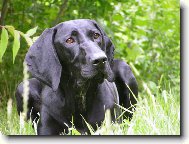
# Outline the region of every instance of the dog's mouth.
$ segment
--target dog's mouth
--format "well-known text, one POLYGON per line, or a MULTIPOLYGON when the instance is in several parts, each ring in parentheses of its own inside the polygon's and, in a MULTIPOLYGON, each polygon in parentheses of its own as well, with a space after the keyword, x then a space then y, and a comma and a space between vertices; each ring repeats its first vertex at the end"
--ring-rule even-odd
POLYGON ((103 79, 106 79, 111 82, 114 81, 114 76, 112 71, 108 63, 105 63, 107 64, 101 66, 95 67, 90 65, 86 65, 82 67, 81 71, 81 75, 85 80, 89 80, 94 79, 96 82, 101 83, 105 80, 103 79))

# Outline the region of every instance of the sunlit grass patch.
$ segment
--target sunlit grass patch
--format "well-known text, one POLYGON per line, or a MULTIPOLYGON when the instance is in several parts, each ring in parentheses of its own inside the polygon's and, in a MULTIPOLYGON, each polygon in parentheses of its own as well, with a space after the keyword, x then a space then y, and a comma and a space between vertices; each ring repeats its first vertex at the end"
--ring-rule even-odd
POLYGON ((139 102, 136 111, 132 120, 131 123, 133 131, 131 134, 138 135, 180 135, 180 102, 178 99, 176 102, 175 98, 180 96, 179 94, 174 92, 170 89, 171 90, 167 91, 164 90, 157 93, 156 94, 155 98, 155 102, 147 96, 142 98, 139 95, 139 102))
MULTIPOLYGON (((86 122, 90 131, 91 135, 180 135, 180 94, 179 87, 171 87, 168 81, 164 80, 165 84, 169 86, 168 89, 169 90, 163 89, 159 84, 156 93, 152 92, 147 84, 145 85, 146 89, 139 93, 138 100, 135 113, 134 111, 133 117, 131 121, 124 119, 121 123, 120 121, 112 123, 111 120, 110 113, 107 111, 105 120, 99 128, 95 132, 90 125, 86 122)), ((17 113, 15 101, 9 100, 7 104, 7 108, 0 109, 1 116, 0 114, 0 131, 5 135, 37 135, 36 131, 32 128, 32 124, 31 120, 26 123, 23 119, 21 122, 17 113), (23 126, 23 128, 20 127, 23 126)), ((68 135, 84 135, 75 129, 74 123, 69 129, 68 135)), ((65 134, 64 132, 61 134, 65 134)))
MULTIPOLYGON (((6 108, 2 109, 0 109, 0 114, 1 112, 0 119, 0 132, 4 135, 34 135, 36 134, 33 128, 32 127, 32 123, 31 121, 25 122, 24 120, 24 130, 21 131, 20 128, 21 123, 20 122, 20 118, 17 112, 15 103, 13 103, 12 108, 12 109, 8 111, 12 111, 9 114, 6 108)), ((8 107, 10 108, 11 106, 9 105, 8 107)), ((10 102, 7 103, 10 104, 10 102)))

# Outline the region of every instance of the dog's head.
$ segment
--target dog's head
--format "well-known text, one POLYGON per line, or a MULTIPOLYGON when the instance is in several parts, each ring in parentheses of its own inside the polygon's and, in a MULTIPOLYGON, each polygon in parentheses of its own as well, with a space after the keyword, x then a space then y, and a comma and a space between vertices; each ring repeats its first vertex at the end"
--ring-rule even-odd
POLYGON ((34 44, 30 48, 26 56, 25 60, 29 68, 29 70, 33 76, 39 79, 48 85, 53 88, 54 92, 58 88, 62 71, 66 71, 63 66, 67 66, 67 72, 70 72, 77 79, 81 79, 84 81, 89 79, 96 78, 97 81, 101 82, 105 79, 112 81, 113 79, 113 73, 110 66, 113 61, 113 57, 114 47, 111 41, 107 36, 103 30, 99 27, 95 21, 91 20, 83 19, 73 20, 61 23, 54 27, 49 29, 46 29, 34 44))

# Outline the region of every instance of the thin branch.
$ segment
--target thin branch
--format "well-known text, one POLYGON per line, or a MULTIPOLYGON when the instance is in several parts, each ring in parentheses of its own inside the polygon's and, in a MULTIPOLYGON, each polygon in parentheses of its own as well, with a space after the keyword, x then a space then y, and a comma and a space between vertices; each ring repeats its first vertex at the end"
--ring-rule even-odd
POLYGON ((4 25, 5 21, 5 19, 7 12, 8 8, 8 4, 9 0, 3 0, 3 3, 1 11, 0 24, 0 25, 4 25))
POLYGON ((56 18, 52 24, 54 25, 58 23, 60 19, 60 17, 62 17, 67 5, 68 0, 64 0, 64 1, 60 7, 59 13, 58 13, 56 18))

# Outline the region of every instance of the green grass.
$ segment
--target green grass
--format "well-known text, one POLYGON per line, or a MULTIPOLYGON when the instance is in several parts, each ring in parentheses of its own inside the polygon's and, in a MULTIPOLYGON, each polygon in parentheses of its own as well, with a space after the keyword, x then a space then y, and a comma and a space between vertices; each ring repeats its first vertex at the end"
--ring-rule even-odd
POLYGON ((148 95, 147 94, 145 98, 139 98, 138 105, 136 112, 130 124, 130 132, 129 130, 127 134, 136 135, 179 135, 180 133, 180 103, 178 98, 179 94, 180 93, 176 93, 176 91, 170 89, 169 91, 164 90, 160 92, 156 93, 156 97, 155 97, 148 95))
POLYGON ((180 94, 179 89, 178 87, 172 88, 169 87, 169 91, 163 90, 160 88, 155 95, 151 94, 151 92, 147 86, 145 91, 139 94, 139 97, 136 111, 131 122, 125 120, 120 124, 116 123, 112 125, 109 129, 109 131, 103 130, 106 129, 106 125, 103 125, 102 130, 102 134, 127 135, 180 135, 180 94))
MULTIPOLYGON (((130 122, 128 120, 124 120, 121 124, 115 123, 111 124, 107 124, 108 120, 107 119, 97 131, 94 131, 91 129, 92 134, 97 135, 99 134, 104 135, 180 135, 180 94, 179 83, 178 86, 171 87, 171 82, 167 80, 163 80, 163 82, 161 81, 157 87, 155 93, 152 94, 152 90, 148 87, 146 83, 142 83, 143 88, 139 95, 136 111, 135 112, 133 118, 130 122), (163 88, 163 85, 167 85, 167 90, 163 88)), ((1 116, 0 114, 0 132, 5 135, 36 135, 35 131, 32 127, 31 122, 26 122, 23 124, 21 124, 20 119, 17 114, 15 101, 13 101, 12 108, 8 108, 11 112, 7 112, 7 107, 0 109, 1 116), (20 128, 22 126, 25 128, 20 128)), ((68 135, 80 135, 80 133, 75 129, 73 124, 73 127, 69 129, 70 131, 68 135)), ((9 107, 11 106, 9 103, 9 107)))
MULTIPOLYGON (((1 112, 0 119, 0 132, 5 135, 35 135, 35 131, 32 127, 32 125, 31 121, 27 122, 24 122, 24 125, 22 121, 20 121, 20 116, 19 118, 16 108, 16 106, 15 101, 12 106, 11 112, 9 115, 8 112, 7 108, 0 109, 0 114, 1 112), (23 129, 22 127, 23 125, 23 129)), ((10 111, 10 108, 9 109, 10 111)))

